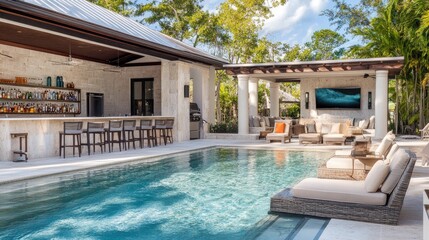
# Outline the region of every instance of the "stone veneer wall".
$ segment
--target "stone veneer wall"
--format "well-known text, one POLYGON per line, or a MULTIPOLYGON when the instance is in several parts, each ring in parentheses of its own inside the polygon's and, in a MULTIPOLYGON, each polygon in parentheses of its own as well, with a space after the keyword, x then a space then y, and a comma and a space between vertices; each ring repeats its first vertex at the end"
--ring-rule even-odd
MULTIPOLYGON (((20 48, 0 44, 0 51, 13 57, 12 59, 0 56, 0 79, 13 79, 17 76, 32 78, 39 78, 43 79, 43 84, 46 84, 46 77, 51 75, 54 85, 56 76, 63 76, 65 83, 69 82, 73 82, 76 88, 81 89, 81 114, 78 116, 86 116, 86 92, 104 93, 104 112, 105 116, 114 116, 130 114, 130 78, 154 78, 154 115, 161 115, 161 66, 133 67, 127 68, 123 68, 121 73, 102 71, 112 66, 83 60, 81 65, 75 66, 55 65, 50 61, 56 61, 63 62, 67 57, 20 48)), ((19 117, 25 115, 15 115, 14 113, 13 117, 19 117)))
POLYGON ((301 94, 301 117, 306 118, 334 117, 346 117, 360 119, 369 119, 369 117, 375 114, 374 106, 375 92, 375 79, 371 78, 341 77, 322 77, 318 78, 310 78, 302 79, 300 84, 301 94), (324 110, 316 109, 315 90, 317 88, 341 88, 344 87, 357 87, 361 88, 361 108, 357 110, 348 110, 350 109, 338 110, 334 109, 330 110, 324 110), (372 91, 372 109, 368 109, 368 92, 372 91), (305 109, 305 92, 309 92, 309 109, 305 109))

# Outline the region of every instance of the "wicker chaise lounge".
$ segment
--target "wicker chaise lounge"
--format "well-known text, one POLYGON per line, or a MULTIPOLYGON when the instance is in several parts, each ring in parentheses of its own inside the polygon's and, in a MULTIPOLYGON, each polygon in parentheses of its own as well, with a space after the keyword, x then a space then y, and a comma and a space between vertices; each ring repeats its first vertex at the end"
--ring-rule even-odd
MULTIPOLYGON (((333 192, 338 191, 344 191, 342 194, 342 199, 337 201, 327 200, 322 197, 304 198, 294 196, 293 190, 289 188, 282 191, 271 198, 271 204, 270 211, 288 213, 308 215, 322 217, 345 219, 386 224, 397 225, 400 213, 416 160, 415 154, 409 151, 406 151, 409 157, 408 163, 402 172, 395 171, 391 169, 389 174, 382 186, 381 189, 373 193, 362 192, 361 187, 362 181, 339 180, 319 179, 309 179, 316 183, 320 181, 318 185, 324 187, 319 191, 324 195, 330 195, 328 181, 350 182, 348 189, 343 190, 339 189, 333 183, 331 186, 333 192), (393 189, 390 194, 381 192, 384 184, 388 185, 387 180, 392 175, 399 177, 399 181, 395 184, 393 189), (372 199, 367 194, 374 194, 372 199), (354 195, 352 189, 356 188, 356 192, 354 195)), ((314 185, 308 188, 318 188, 314 185)), ((317 193, 317 189, 312 192, 317 193)))

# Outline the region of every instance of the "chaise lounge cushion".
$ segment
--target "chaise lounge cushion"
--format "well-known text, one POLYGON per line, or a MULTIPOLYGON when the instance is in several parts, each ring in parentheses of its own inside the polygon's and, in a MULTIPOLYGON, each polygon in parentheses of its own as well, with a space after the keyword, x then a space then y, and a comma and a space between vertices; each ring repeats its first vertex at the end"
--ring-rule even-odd
POLYGON ((368 193, 365 188, 364 181, 354 181, 346 180, 328 179, 306 178, 295 186, 292 189, 294 197, 314 199, 339 202, 343 202, 363 204, 374 205, 385 205, 387 197, 385 193, 380 192, 372 193, 368 193))
POLYGON ((390 194, 393 190, 399 181, 403 172, 407 165, 410 159, 410 157, 405 150, 401 149, 400 149, 396 151, 391 160, 390 167, 390 172, 388 176, 384 182, 380 190, 384 193, 390 194))
POLYGON ((368 193, 372 193, 377 192, 381 185, 383 183, 390 171, 389 166, 385 165, 383 161, 379 159, 374 165, 369 172, 365 180, 365 189, 366 189, 368 193))

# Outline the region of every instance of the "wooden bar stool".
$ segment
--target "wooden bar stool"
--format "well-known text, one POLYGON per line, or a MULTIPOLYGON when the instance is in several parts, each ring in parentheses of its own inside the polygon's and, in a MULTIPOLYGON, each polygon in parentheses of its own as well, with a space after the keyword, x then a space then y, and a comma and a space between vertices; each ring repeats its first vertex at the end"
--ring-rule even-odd
POLYGON ((10 134, 12 139, 15 138, 19 138, 19 150, 15 150, 14 149, 13 154, 19 154, 19 158, 15 160, 13 160, 14 162, 25 161, 27 162, 28 160, 27 149, 28 143, 27 139, 28 133, 12 133, 10 134), (23 141, 25 145, 23 149, 23 141), (24 159, 23 157, 24 155, 24 159))
POLYGON ((126 150, 130 148, 130 143, 134 144, 133 145, 134 150, 135 148, 135 141, 139 140, 136 138, 135 137, 136 124, 136 120, 123 120, 123 139, 124 149, 126 150))
POLYGON ((140 148, 143 148, 144 146, 144 140, 147 140, 147 144, 149 147, 154 146, 155 146, 155 143, 156 139, 154 133, 154 126, 152 125, 153 121, 151 120, 140 120, 140 127, 138 128, 139 132, 140 148), (144 135, 145 131, 146 133, 146 138, 144 135))
POLYGON ((155 125, 154 129, 155 133, 155 142, 157 146, 158 144, 158 139, 157 141, 158 135, 159 132, 160 144, 162 139, 164 140, 164 145, 168 144, 167 143, 166 126, 166 121, 164 120, 155 120, 155 125))
POLYGON ((75 154, 75 148, 77 148, 79 153, 79 157, 81 157, 81 142, 82 130, 83 122, 64 122, 63 131, 59 132, 59 153, 60 157, 63 151, 63 156, 65 159, 65 151, 66 147, 72 147, 73 149, 73 157, 75 154), (66 142, 66 136, 71 136, 72 138, 72 144, 67 146, 66 142))
POLYGON ((169 119, 165 121, 166 129, 166 139, 168 139, 170 143, 173 143, 173 133, 174 119, 169 119))
POLYGON ((102 154, 105 150, 105 134, 104 123, 102 122, 88 122, 87 125, 87 129, 84 130, 84 133, 86 133, 86 143, 81 144, 88 147, 88 155, 90 155, 91 149, 90 151, 91 146, 93 147, 93 151, 95 154, 95 146, 99 146, 102 154), (96 141, 96 137, 98 134, 98 140, 100 141, 96 141), (92 143, 91 140, 91 134, 92 136, 92 143))
POLYGON ((109 123, 109 127, 105 129, 105 133, 107 134, 107 141, 104 143, 107 143, 109 147, 109 152, 113 151, 114 143, 118 143, 120 152, 122 150, 121 146, 122 142, 122 121, 120 120, 110 120, 109 123), (115 140, 115 132, 117 136, 117 140, 115 140))

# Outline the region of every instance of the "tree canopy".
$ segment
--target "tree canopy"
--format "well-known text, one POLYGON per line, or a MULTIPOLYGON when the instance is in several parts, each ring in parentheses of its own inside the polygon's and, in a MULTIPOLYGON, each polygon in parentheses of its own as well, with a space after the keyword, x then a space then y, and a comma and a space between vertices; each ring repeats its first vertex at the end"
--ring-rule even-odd
MULTIPOLYGON (((307 60, 401 56, 405 57, 405 65, 401 74, 397 79, 395 89, 391 95, 396 101, 396 117, 395 122, 402 126, 412 126, 415 130, 429 119, 429 103, 426 89, 429 82, 429 0, 361 0, 355 4, 342 0, 333 0, 334 8, 324 10, 321 15, 327 17, 334 29, 322 29, 314 32, 310 41, 301 45, 272 41, 267 36, 259 36, 266 19, 271 17, 273 7, 286 3, 286 0, 226 0, 219 5, 216 11, 210 12, 204 9, 202 0, 155 0, 143 3, 127 0, 90 0, 90 1, 127 16, 132 16, 144 23, 155 25, 163 33, 196 46, 203 48, 213 54, 227 59, 232 63, 250 63, 307 60), (361 39, 360 44, 345 48, 344 44, 351 38, 361 39), (342 30, 346 35, 340 34, 342 30)), ((236 116, 236 83, 222 71, 217 72, 217 110, 218 120, 229 121, 236 116)))

